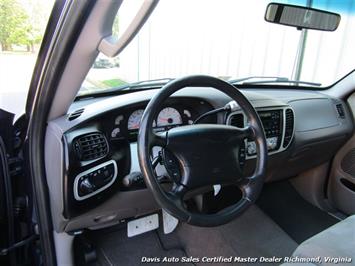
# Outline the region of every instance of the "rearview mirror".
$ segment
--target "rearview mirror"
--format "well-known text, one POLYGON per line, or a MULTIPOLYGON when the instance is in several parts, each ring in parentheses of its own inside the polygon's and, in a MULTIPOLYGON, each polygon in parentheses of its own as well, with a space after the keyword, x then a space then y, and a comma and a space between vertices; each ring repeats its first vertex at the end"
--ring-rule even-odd
POLYGON ((340 15, 335 13, 301 6, 292 5, 276 3, 270 3, 267 7, 265 15, 265 20, 269 22, 279 24, 296 27, 299 29, 311 29, 325 31, 332 31, 336 30, 339 24, 340 20, 340 15))

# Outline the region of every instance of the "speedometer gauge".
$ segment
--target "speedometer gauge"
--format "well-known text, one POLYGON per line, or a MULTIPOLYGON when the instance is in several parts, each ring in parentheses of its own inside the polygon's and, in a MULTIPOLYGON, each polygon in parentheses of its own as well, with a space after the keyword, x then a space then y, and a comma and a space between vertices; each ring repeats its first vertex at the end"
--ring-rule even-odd
POLYGON ((129 117, 128 120, 128 124, 127 126, 128 130, 132 130, 139 129, 142 116, 144 112, 144 110, 142 109, 137 109, 139 110, 135 110, 129 117))
POLYGON ((175 108, 169 107, 167 107, 160 111, 160 112, 157 119, 157 126, 159 127, 173 125, 177 125, 182 124, 182 118, 179 112, 175 108))

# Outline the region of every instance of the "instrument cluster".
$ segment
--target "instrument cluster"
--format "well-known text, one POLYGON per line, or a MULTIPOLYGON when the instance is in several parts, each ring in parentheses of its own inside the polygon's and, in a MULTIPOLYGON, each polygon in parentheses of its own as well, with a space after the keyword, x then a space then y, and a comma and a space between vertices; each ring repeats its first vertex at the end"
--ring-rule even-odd
MULTIPOLYGON (((178 110, 173 107, 166 107, 160 111, 158 116, 157 118, 153 123, 153 127, 171 127, 181 125, 183 124, 183 120, 182 116, 178 110)), ((127 129, 130 130, 138 130, 140 126, 140 122, 143 114, 144 113, 144 109, 140 109, 133 111, 130 115, 128 119, 127 129)), ((191 117, 191 112, 188 110, 184 110, 184 114, 186 114, 190 119, 191 117)), ((192 120, 188 120, 189 124, 194 122, 192 120)))
MULTIPOLYGON (((210 105, 203 101, 187 105, 182 103, 178 103, 168 104, 161 109, 153 123, 153 127, 156 132, 165 131, 178 126, 193 124, 194 121, 198 116, 206 111, 210 110, 210 105)), ((136 141, 141 121, 144 111, 145 105, 141 105, 123 109, 113 115, 111 120, 112 122, 109 133, 111 140, 126 139, 132 142, 136 141)))

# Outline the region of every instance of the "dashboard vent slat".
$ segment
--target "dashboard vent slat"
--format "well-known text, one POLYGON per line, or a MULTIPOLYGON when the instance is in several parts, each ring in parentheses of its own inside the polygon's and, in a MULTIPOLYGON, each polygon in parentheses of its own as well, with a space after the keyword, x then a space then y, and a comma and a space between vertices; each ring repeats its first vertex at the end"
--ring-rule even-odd
POLYGON ((108 146, 106 138, 102 133, 89 133, 91 134, 81 136, 76 139, 73 143, 75 152, 80 161, 85 161, 94 160, 104 156, 107 155, 108 151, 108 146))
POLYGON ((344 109, 342 104, 336 104, 336 109, 338 114, 340 118, 344 119, 345 118, 345 114, 344 109))
POLYGON ((84 112, 84 108, 83 108, 76 110, 73 112, 69 114, 68 119, 70 121, 71 121, 77 118, 84 112))
POLYGON ((230 125, 241 128, 245 127, 244 126, 244 118, 243 114, 235 114, 230 117, 230 125))
POLYGON ((291 142, 294 129, 294 114, 292 110, 290 109, 286 109, 285 114, 285 134, 284 138, 283 147, 286 148, 290 143, 291 142))

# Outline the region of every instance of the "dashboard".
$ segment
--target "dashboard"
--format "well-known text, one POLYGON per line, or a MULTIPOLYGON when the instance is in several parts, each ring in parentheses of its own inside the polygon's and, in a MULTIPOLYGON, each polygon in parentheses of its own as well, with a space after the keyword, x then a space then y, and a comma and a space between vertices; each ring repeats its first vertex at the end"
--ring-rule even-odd
MULTIPOLYGON (((65 132, 63 136, 64 140, 64 155, 65 180, 64 193, 65 197, 63 209, 64 218, 71 218, 82 214, 99 204, 105 201, 116 191, 122 191, 142 189, 143 180, 139 167, 136 152, 136 143, 142 115, 149 101, 145 100, 128 104, 102 112, 97 112, 97 114, 65 132)), ((172 128, 191 124, 201 115, 213 109, 213 106, 206 101, 197 97, 178 97, 168 99, 160 108, 153 123, 153 129, 157 132, 166 131, 172 128)), ((72 122, 78 122, 85 114, 78 109, 67 116, 66 120, 72 122)), ((210 116, 203 120, 204 123, 217 123, 217 116, 210 116)))
MULTIPOLYGON (((95 228, 103 224, 116 223, 125 218, 134 217, 160 209, 143 181, 138 162, 136 141, 142 115, 146 106, 158 90, 147 90, 117 96, 85 99, 74 103, 66 116, 48 122, 45 145, 47 181, 55 202, 52 204, 57 209, 52 211, 55 228, 58 232, 63 231, 71 232, 83 228, 95 228)), ((304 171, 330 160, 335 153, 351 135, 353 127, 352 119, 346 104, 340 100, 314 91, 268 89, 258 90, 249 89, 242 91, 256 109, 263 124, 269 153, 266 181, 269 182, 292 177, 304 171)), ((211 88, 187 88, 170 97, 158 110, 153 125, 155 131, 165 131, 172 128, 191 124, 201 115, 216 108, 224 106, 231 101, 229 97, 211 88)), ((232 112, 224 113, 206 117, 201 123, 226 124, 243 128, 248 122, 244 113, 238 108, 232 112)), ((255 162, 255 142, 245 139, 245 160, 243 169, 246 175, 254 170, 255 162)), ((169 175, 162 165, 156 170, 169 175)), ((153 155, 159 151, 153 149, 153 155)))

